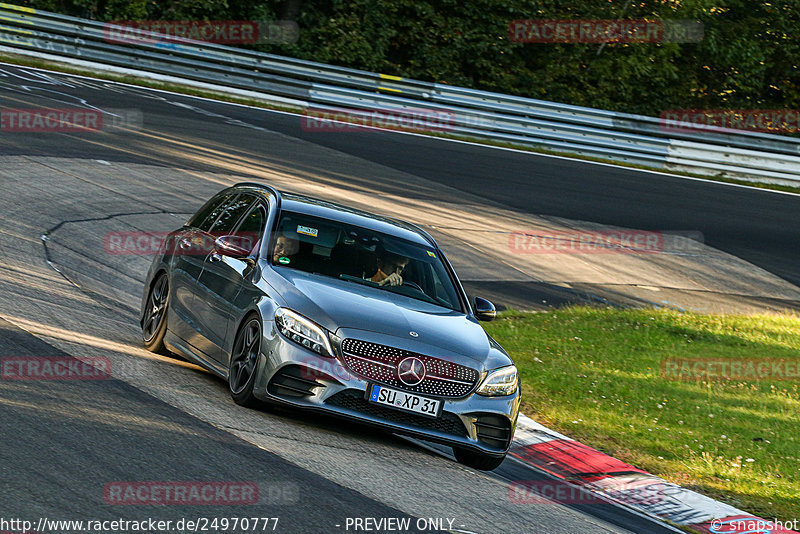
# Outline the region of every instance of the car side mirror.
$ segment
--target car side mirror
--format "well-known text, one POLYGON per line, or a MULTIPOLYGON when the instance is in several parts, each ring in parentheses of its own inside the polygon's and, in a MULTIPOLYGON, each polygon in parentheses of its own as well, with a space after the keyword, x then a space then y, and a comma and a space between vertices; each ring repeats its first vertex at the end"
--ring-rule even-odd
POLYGON ((475 315, 478 320, 488 322, 496 318, 496 310, 494 305, 489 301, 480 297, 475 297, 474 301, 475 307, 475 315))
POLYGON ((226 235, 216 238, 214 245, 214 252, 222 256, 230 257, 242 260, 249 257, 251 251, 255 245, 248 238, 234 235, 226 235))

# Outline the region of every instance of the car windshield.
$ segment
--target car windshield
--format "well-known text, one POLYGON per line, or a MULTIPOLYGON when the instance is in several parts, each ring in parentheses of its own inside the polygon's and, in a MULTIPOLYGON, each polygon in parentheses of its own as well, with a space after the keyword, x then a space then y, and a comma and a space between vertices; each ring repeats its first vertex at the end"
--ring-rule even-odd
POLYGON ((458 311, 462 310, 456 289, 438 253, 433 247, 422 245, 390 235, 332 220, 291 212, 284 212, 279 222, 270 255, 273 265, 331 277, 396 293, 458 311))

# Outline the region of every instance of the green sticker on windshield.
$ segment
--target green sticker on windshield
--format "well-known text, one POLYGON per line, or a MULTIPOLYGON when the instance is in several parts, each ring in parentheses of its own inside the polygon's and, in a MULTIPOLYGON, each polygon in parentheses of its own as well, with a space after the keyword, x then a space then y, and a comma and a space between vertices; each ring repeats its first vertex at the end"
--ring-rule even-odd
POLYGON ((279 263, 284 264, 289 264, 291 260, 287 257, 280 257, 278 260, 279 263))
POLYGON ((436 254, 435 253, 431 251, 427 251, 427 254, 432 257, 435 258, 436 258, 436 254))

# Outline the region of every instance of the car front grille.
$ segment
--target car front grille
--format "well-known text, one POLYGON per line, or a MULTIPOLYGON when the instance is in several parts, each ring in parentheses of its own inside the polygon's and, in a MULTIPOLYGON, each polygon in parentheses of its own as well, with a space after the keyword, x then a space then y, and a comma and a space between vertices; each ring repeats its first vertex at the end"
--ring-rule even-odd
POLYGON ((475 369, 438 358, 374 343, 349 338, 342 341, 341 350, 344 362, 353 373, 365 379, 378 382, 401 389, 418 393, 442 397, 464 397, 476 387, 480 373, 475 369), (401 381, 398 375, 398 364, 410 356, 419 359, 425 365, 425 375, 420 383, 412 386, 401 381))
POLYGON ((368 402, 364 397, 364 392, 348 389, 334 395, 324 402, 329 405, 344 408, 348 410, 408 427, 412 427, 422 430, 431 430, 459 437, 464 437, 468 435, 465 427, 460 418, 451 412, 443 411, 440 417, 435 419, 415 414, 381 406, 368 402))

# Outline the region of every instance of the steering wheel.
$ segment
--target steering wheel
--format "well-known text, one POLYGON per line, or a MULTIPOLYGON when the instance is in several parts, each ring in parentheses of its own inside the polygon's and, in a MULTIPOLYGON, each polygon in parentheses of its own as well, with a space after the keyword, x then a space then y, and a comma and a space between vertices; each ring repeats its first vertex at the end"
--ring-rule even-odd
POLYGON ((424 292, 420 285, 415 282, 407 280, 404 280, 402 284, 404 286, 408 286, 413 288, 421 292, 421 293, 425 293, 424 292))

